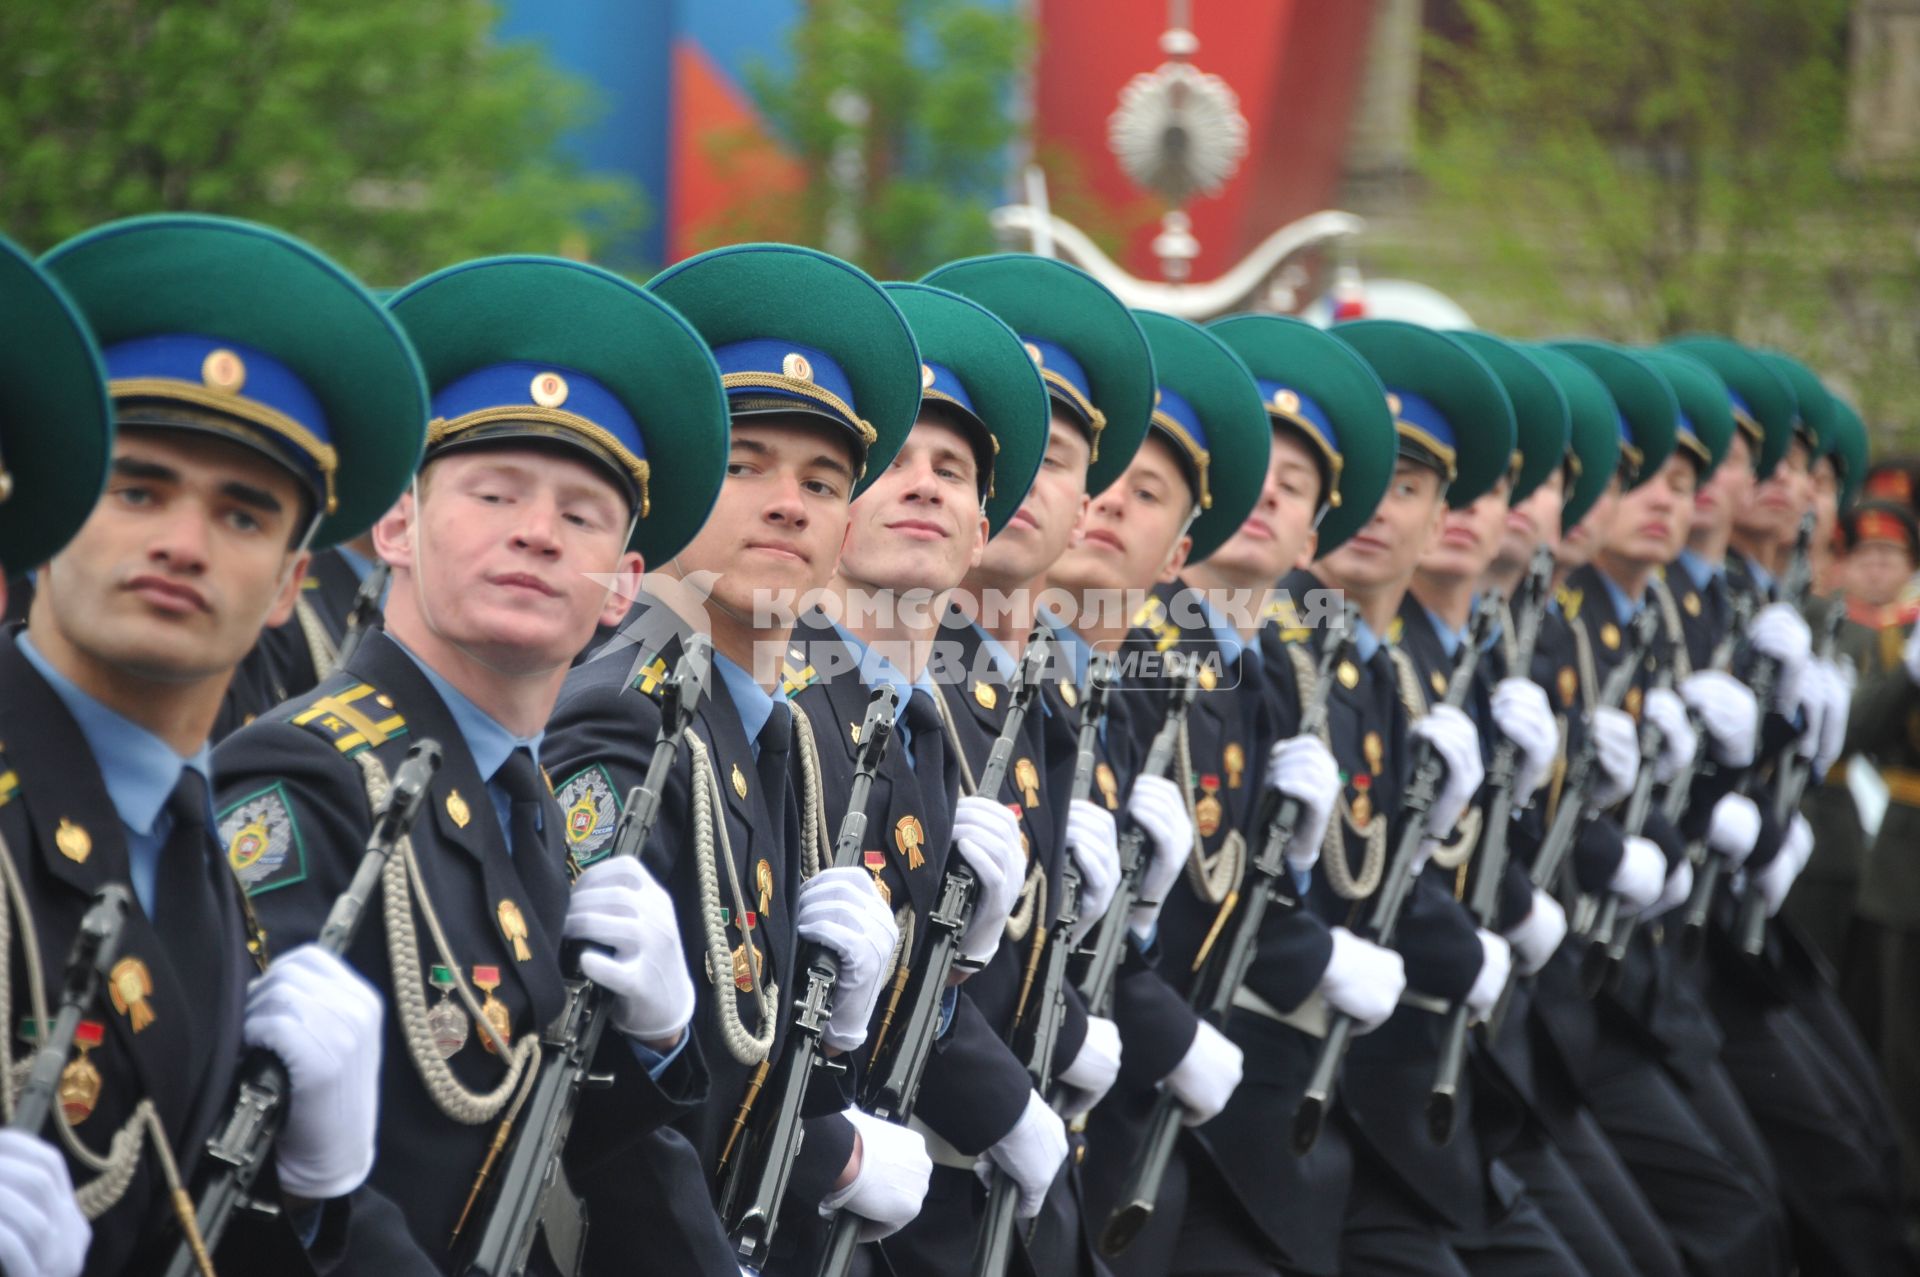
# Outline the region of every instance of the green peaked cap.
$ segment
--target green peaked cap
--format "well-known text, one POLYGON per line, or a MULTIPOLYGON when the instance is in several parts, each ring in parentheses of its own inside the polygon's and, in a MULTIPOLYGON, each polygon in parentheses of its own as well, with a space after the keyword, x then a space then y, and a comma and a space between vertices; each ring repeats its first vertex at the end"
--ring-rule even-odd
POLYGON ((165 214, 118 221, 81 234, 48 252, 41 265, 61 283, 85 316, 110 367, 117 342, 188 334, 253 348, 285 366, 318 403, 338 465, 333 475, 336 508, 322 518, 311 543, 318 549, 359 536, 392 506, 417 469, 426 431, 427 395, 418 362, 398 323, 355 279, 316 249, 273 228, 239 220, 192 214, 165 214))
POLYGON ((1571 428, 1569 450, 1578 467, 1569 482, 1561 516, 1562 532, 1570 530, 1587 515, 1604 491, 1619 465, 1620 439, 1617 407, 1606 385, 1585 364, 1550 345, 1529 345, 1528 350, 1560 387, 1569 407, 1571 428))
POLYGON ((1780 352, 1765 349, 1755 351, 1756 356, 1776 372, 1789 387, 1793 395, 1798 426, 1811 436, 1810 459, 1828 454, 1832 449, 1836 414, 1835 401, 1817 375, 1799 360, 1780 352))
POLYGON ((1832 453, 1840 479, 1839 509, 1844 511, 1853 505, 1865 480, 1870 462, 1870 437, 1864 421, 1850 403, 1835 396, 1835 439, 1832 453))
MULTIPOLYGON (((1057 259, 1010 253, 959 260, 932 271, 920 281, 965 296, 994 312, 1027 343, 1045 342, 1062 348, 1077 362, 1085 377, 1084 395, 1101 419, 1085 485, 1089 494, 1101 493, 1126 470, 1147 431, 1154 403, 1155 371, 1147 341, 1125 304, 1085 271, 1057 259)), ((1061 372, 1043 367, 1042 371, 1063 395, 1081 393, 1060 384, 1061 372)))
POLYGON ((1334 499, 1318 525, 1317 553, 1323 554, 1347 540, 1368 521, 1391 480, 1395 451, 1393 419, 1378 375, 1353 349, 1315 326, 1295 317, 1252 313, 1215 320, 1206 329, 1236 353, 1254 374, 1271 426, 1287 425, 1307 437, 1316 454, 1335 459, 1334 499), (1323 438, 1321 417, 1333 438, 1323 438))
POLYGON ((104 371, 88 327, 62 289, 13 244, 0 237, 0 573, 17 576, 51 559, 91 515, 105 484, 112 447, 113 421, 104 371))
POLYGON ((1702 482, 1715 471, 1727 452, 1736 426, 1726 382, 1709 366, 1685 354, 1659 347, 1635 352, 1665 378, 1675 395, 1680 413, 1675 446, 1686 449, 1699 463, 1702 482))
POLYGON ((1675 446, 1679 405, 1670 384, 1640 356, 1617 346, 1591 341, 1553 342, 1553 346, 1581 362, 1604 383, 1615 403, 1619 419, 1624 422, 1637 456, 1633 488, 1649 480, 1663 465, 1675 446))
POLYGON ((1153 311, 1133 311, 1153 351, 1153 364, 1162 394, 1151 421, 1190 462, 1197 448, 1204 504, 1189 528, 1192 543, 1187 562, 1200 563, 1237 531, 1257 503, 1265 483, 1271 447, 1271 429, 1255 379, 1240 358, 1221 340, 1189 321, 1153 311), (1177 401, 1184 400, 1201 430, 1197 438, 1177 401))
MULTIPOLYGON (((635 525, 630 545, 651 567, 670 560, 696 535, 711 510, 726 472, 729 417, 717 367, 699 333, 665 302, 599 267, 551 257, 509 256, 475 260, 443 269, 398 292, 388 304, 413 341, 434 399, 433 445, 441 446, 445 412, 486 411, 490 417, 509 405, 496 396, 447 408, 440 394, 464 378, 504 364, 532 365, 576 382, 584 375, 629 414, 643 444, 645 512, 635 525)), ((627 447, 628 423, 585 417, 599 401, 574 384, 555 408, 487 426, 487 444, 517 440, 583 447, 601 464, 620 468, 615 457, 627 447)), ((530 381, 518 375, 509 389, 525 394, 530 381)))
POLYGON ((1416 408, 1405 396, 1416 396, 1439 413, 1452 435, 1455 473, 1446 493, 1449 507, 1460 510, 1489 489, 1509 467, 1517 436, 1513 407, 1498 377, 1480 356, 1449 334, 1399 320, 1374 319, 1337 324, 1329 331, 1357 351, 1373 368, 1388 391, 1390 409, 1399 398, 1402 410, 1396 413, 1396 430, 1424 428, 1405 419, 1416 408))
POLYGON ((1760 479, 1769 476, 1790 443, 1795 412, 1794 394, 1784 380, 1752 351, 1724 337, 1708 334, 1690 334, 1668 341, 1664 348, 1686 355, 1712 367, 1729 389, 1736 425, 1748 435, 1753 468, 1760 479))
POLYGON ((866 446, 865 468, 854 487, 855 498, 886 469, 917 418, 921 396, 920 355, 908 322, 878 283, 854 265, 816 250, 789 244, 742 244, 712 250, 668 267, 645 286, 686 318, 715 352, 737 343, 777 341, 810 347, 830 357, 851 385, 852 408, 876 435, 866 446))
POLYGON ((987 309, 959 295, 922 284, 892 282, 882 286, 912 326, 923 362, 923 406, 942 402, 976 420, 992 439, 992 485, 985 506, 991 536, 999 531, 1023 503, 1045 451, 1050 415, 1047 390, 1041 375, 1013 330, 987 309), (964 404, 947 384, 947 375, 957 380, 964 404))
POLYGON ((1483 359, 1502 383, 1514 410, 1518 454, 1521 458, 1509 498, 1509 505, 1517 504, 1531 494, 1546 477, 1565 462, 1571 428, 1570 410, 1559 384, 1527 349, 1495 335, 1469 330, 1449 333, 1483 359))

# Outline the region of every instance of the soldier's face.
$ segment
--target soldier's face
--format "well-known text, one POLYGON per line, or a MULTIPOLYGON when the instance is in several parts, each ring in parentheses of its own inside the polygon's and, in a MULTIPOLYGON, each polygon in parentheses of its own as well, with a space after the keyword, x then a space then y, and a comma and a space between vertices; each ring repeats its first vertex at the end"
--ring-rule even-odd
POLYGON ((1562 536, 1554 551, 1557 570, 1563 573, 1572 571, 1591 562, 1597 549, 1609 533, 1621 496, 1621 486, 1617 473, 1608 483, 1585 516, 1562 536))
POLYGON ((1308 444, 1291 429, 1276 429, 1273 433, 1268 473, 1258 502, 1242 527, 1206 560, 1209 570, 1239 585, 1256 588, 1268 587, 1294 568, 1304 567, 1313 560, 1316 537, 1313 520, 1322 499, 1323 475, 1308 444))
POLYGON ((1071 419, 1056 411, 1050 424, 1047 447, 1039 471, 1021 507, 985 548, 978 575, 985 583, 1005 589, 1022 587, 1042 576, 1077 541, 1089 502, 1085 487, 1091 449, 1085 432, 1071 419))
POLYGON ((803 416, 744 419, 733 424, 727 474, 716 505, 699 535, 674 561, 681 576, 713 573, 710 603, 749 628, 771 598, 792 592, 785 605, 791 608, 802 595, 825 586, 835 571, 850 521, 849 499, 855 482, 853 451, 843 430, 803 416))
POLYGON ((1170 443, 1150 433, 1127 469, 1111 486, 1093 499, 1079 544, 1067 552, 1048 575, 1049 583, 1074 591, 1143 589, 1174 576, 1183 565, 1192 540, 1184 535, 1196 499, 1170 443))
POLYGON ((1509 511, 1510 481, 1503 475, 1491 489, 1460 510, 1450 510, 1443 516, 1438 533, 1419 562, 1419 570, 1424 574, 1457 579, 1477 580, 1491 564, 1501 542, 1509 511))
POLYGON ((280 625, 291 615, 308 556, 290 549, 308 505, 291 473, 243 445, 195 434, 132 429, 117 438, 106 492, 79 534, 39 574, 30 632, 44 652, 70 674, 74 668, 49 649, 144 680, 179 684, 226 677, 258 640, 263 625, 280 625))
POLYGON ((1350 539, 1321 560, 1325 574, 1337 584, 1365 589, 1405 588, 1419 560, 1436 534, 1446 513, 1444 480, 1437 470, 1404 459, 1397 462, 1389 488, 1366 525, 1350 539))
POLYGON ((1847 595, 1871 606, 1883 606, 1894 601, 1914 574, 1914 561, 1905 546, 1887 541, 1866 541, 1857 546, 1846 558, 1843 571, 1844 589, 1847 595))
POLYGON ((1754 486, 1751 499, 1735 513, 1735 526, 1742 534, 1760 540, 1782 543, 1794 540, 1801 515, 1810 506, 1813 494, 1807 447, 1796 438, 1771 476, 1754 486))
POLYGON ((1678 552, 1691 525, 1692 500, 1697 482, 1697 470, 1693 462, 1677 449, 1651 478, 1620 496, 1605 543, 1606 552, 1635 565, 1648 566, 1668 563, 1678 552))
POLYGON ((1722 536, 1731 528, 1736 511, 1744 510, 1752 500, 1755 482, 1752 467, 1752 450, 1744 434, 1735 430, 1726 455, 1707 482, 1699 486, 1695 494, 1692 525, 1695 532, 1711 537, 1722 536))
POLYGON ((428 655, 437 639, 478 657, 497 670, 516 673, 547 671, 571 661, 601 624, 616 624, 623 615, 641 560, 624 549, 632 511, 624 497, 598 467, 552 451, 501 447, 458 450, 429 462, 416 493, 408 493, 375 527, 375 547, 396 572, 387 607, 387 624, 396 637, 428 655), (628 581, 626 589, 608 587, 609 574, 628 581))
POLYGON ((944 592, 957 586, 967 571, 979 562, 987 541, 987 521, 981 505, 977 457, 968 437, 961 429, 936 415, 923 415, 890 465, 851 506, 849 531, 840 560, 840 578, 855 586, 898 592, 914 590, 944 592))
POLYGON ((1556 547, 1560 537, 1560 526, 1565 496, 1565 476, 1563 468, 1557 467, 1527 497, 1506 510, 1500 546, 1494 562, 1510 570, 1524 568, 1530 561, 1536 546, 1556 547))

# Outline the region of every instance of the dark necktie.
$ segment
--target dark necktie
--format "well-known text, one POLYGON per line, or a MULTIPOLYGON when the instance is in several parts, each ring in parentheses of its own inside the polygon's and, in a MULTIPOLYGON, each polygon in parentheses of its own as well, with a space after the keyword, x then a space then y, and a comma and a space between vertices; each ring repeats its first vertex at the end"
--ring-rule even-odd
POLYGON ((229 942, 239 938, 225 935, 219 923, 220 913, 212 873, 214 863, 207 823, 208 789, 203 775, 191 768, 183 768, 165 806, 172 825, 160 856, 157 872, 154 925, 184 988, 192 992, 190 1013, 209 1024, 218 1013, 223 948, 229 942))
POLYGON ((910 692, 902 712, 910 739, 909 752, 911 766, 925 788, 943 785, 947 753, 947 745, 942 718, 929 693, 910 692))
POLYGON ((792 740, 792 715, 784 704, 776 704, 756 739, 758 756, 757 768, 763 787, 766 806, 777 815, 783 806, 779 795, 788 782, 787 770, 792 740))
POLYGON ((568 885, 559 847, 549 847, 544 836, 544 805, 550 795, 538 766, 527 748, 516 748, 492 778, 509 797, 509 838, 515 869, 526 889, 532 911, 551 932, 556 932, 564 914, 568 885))

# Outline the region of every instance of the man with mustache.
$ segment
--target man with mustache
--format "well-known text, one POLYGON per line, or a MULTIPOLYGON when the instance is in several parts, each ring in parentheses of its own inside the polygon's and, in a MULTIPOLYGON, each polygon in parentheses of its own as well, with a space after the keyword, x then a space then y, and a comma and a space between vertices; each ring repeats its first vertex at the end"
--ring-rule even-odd
POLYGON ((491 1199, 470 1199, 534 1060, 541 1032, 562 1010, 562 941, 590 943, 579 969, 612 996, 612 1027, 595 1062, 616 1084, 587 1097, 567 1149, 570 1167, 585 1167, 643 1137, 705 1080, 685 1029, 694 1004, 666 894, 637 860, 569 863, 565 831, 577 815, 557 807, 542 768, 545 724, 571 659, 601 618, 625 606, 620 592, 648 555, 671 555, 699 526, 719 479, 724 413, 718 377, 699 338, 666 306, 606 272, 557 259, 507 258, 464 263, 417 282, 389 304, 421 355, 433 401, 426 456, 411 488, 374 526, 374 542, 394 577, 384 631, 369 636, 342 671, 227 739, 220 751, 223 838, 255 909, 277 939, 315 935, 354 870, 381 790, 414 741, 435 739, 443 751, 403 872, 390 874, 348 957, 388 998, 392 1028, 378 1094, 384 1119, 371 1189, 399 1226, 355 1236, 355 1261, 387 1271, 453 1270, 481 1228, 491 1199))
MULTIPOLYGON (((700 1171, 687 1175, 652 1144, 608 1161, 587 1192, 602 1222, 594 1263, 629 1267, 640 1253, 675 1271, 719 1272, 740 1261, 699 1241, 700 1216, 713 1234, 718 1193, 759 1154, 758 1138, 782 1098, 764 1083, 793 1039, 791 998, 806 988, 807 945, 822 945, 840 964, 822 1046, 833 1057, 862 1046, 898 936, 893 916, 865 867, 824 867, 833 852, 817 781, 808 781, 781 677, 794 617, 832 577, 847 535, 850 501, 883 474, 912 427, 922 396, 921 361, 906 319, 875 282, 844 261, 794 245, 750 245, 714 250, 667 269, 647 289, 680 312, 712 349, 725 390, 724 475, 710 514, 654 560, 659 569, 619 639, 567 676, 547 730, 546 754, 566 809, 592 814, 566 826, 572 858, 590 865, 606 856, 625 796, 645 773, 659 726, 659 681, 677 665, 688 630, 709 634, 713 658, 644 858, 666 889, 684 942, 683 964, 695 973, 690 1030, 713 1077, 706 1095, 675 1118, 671 1141, 691 1143, 700 1171), (674 1194, 675 1250, 662 1253, 659 1223, 632 1206, 640 1183, 674 1194)), ((898 1220, 900 1188, 926 1172, 918 1142, 875 1127, 871 1140, 844 1114, 852 1100, 845 1071, 808 1087, 801 1112, 806 1133, 787 1188, 794 1210, 831 1204, 875 1220, 898 1220)))
MULTIPOLYGON (((913 328, 922 359, 921 411, 899 452, 853 506, 846 544, 819 608, 801 617, 789 648, 783 679, 795 708, 806 716, 818 755, 829 829, 841 828, 861 743, 860 730, 873 689, 886 684, 897 693, 894 732, 867 802, 868 847, 862 861, 899 921, 903 940, 857 1067, 869 1071, 884 1037, 904 1027, 911 980, 928 947, 950 848, 963 857, 981 884, 980 898, 959 943, 961 976, 993 959, 1026 867, 1016 819, 992 797, 959 793, 960 769, 945 732, 930 665, 949 595, 1025 497, 1046 446, 1048 395, 1040 374, 1013 332, 976 303, 925 285, 897 283, 884 286, 913 328)), ((964 985, 947 991, 948 1016, 923 1076, 913 1121, 957 1173, 941 1187, 971 1193, 970 1164, 981 1156, 1018 1161, 1032 1089, 1020 1059, 989 1026, 964 985)), ((922 1152, 914 1191, 895 1193, 895 1213, 863 1215, 862 1239, 880 1242, 922 1212, 917 1241, 972 1221, 952 1192, 932 1196, 920 1212, 933 1166, 922 1152)), ((777 1270, 812 1273, 824 1238, 819 1207, 796 1203, 785 1225, 777 1270)), ((869 1139, 922 1139, 854 1108, 848 1116, 869 1139)), ((945 1263, 963 1263, 974 1238, 961 1226, 930 1248, 945 1263)), ((925 1271, 919 1253, 889 1240, 883 1248, 897 1267, 925 1271)))
POLYGON ((8 282, 9 350, 33 355, 32 390, 8 375, 5 461, 35 481, 0 504, 9 567, 40 567, 26 625, 0 639, 1 829, 10 852, 7 907, 21 944, 3 955, 10 999, 41 1041, 78 925, 96 890, 117 883, 133 897, 116 958, 62 1074, 58 1120, 86 1156, 69 1162, 24 1132, 9 1132, 0 1168, 10 1205, 0 1212, 0 1264, 8 1273, 107 1274, 146 1268, 182 1245, 174 1193, 196 1188, 209 1133, 225 1118, 244 1051, 262 1047, 280 1057, 292 1086, 286 1122, 257 1192, 286 1222, 235 1227, 218 1259, 237 1268, 281 1271, 336 1263, 361 1213, 347 1204, 373 1160, 381 1013, 377 996, 337 958, 285 936, 266 946, 211 835, 209 734, 232 673, 264 625, 287 616, 310 547, 359 533, 406 482, 424 425, 424 397, 407 341, 365 290, 313 249, 259 225, 170 215, 108 224, 57 247, 41 265, 72 303, 44 282, 24 289, 23 260, 0 248, 8 282), (69 1177, 81 1178, 92 1230, 75 1207, 69 1177), (44 414, 22 419, 38 437, 17 436, 13 411, 44 414), (97 363, 78 315, 101 345, 97 363))

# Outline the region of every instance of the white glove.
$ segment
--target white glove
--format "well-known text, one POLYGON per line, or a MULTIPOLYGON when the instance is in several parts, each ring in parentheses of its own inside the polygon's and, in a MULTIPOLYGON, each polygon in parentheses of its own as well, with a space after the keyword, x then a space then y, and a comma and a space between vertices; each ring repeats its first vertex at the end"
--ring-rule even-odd
POLYGON ((1117 1078, 1122 1058, 1122 1047, 1117 1025, 1110 1019, 1088 1015, 1086 1035, 1072 1062, 1058 1074, 1059 1080, 1073 1090, 1060 1115, 1069 1122, 1089 1112, 1105 1097, 1117 1078))
POLYGON ((1009 916, 1025 880, 1026 861, 1018 818, 1005 805, 980 795, 965 795, 957 801, 953 830, 956 848, 974 873, 979 887, 973 917, 957 948, 960 961, 976 968, 986 965, 998 950, 1009 916))
POLYGON ((1490 704, 1493 719, 1499 729, 1518 749, 1512 792, 1513 806, 1523 809, 1550 773, 1559 747, 1558 727, 1543 688, 1526 678, 1510 677, 1500 681, 1493 690, 1490 704))
POLYGON ((1658 900, 1643 913, 1643 920, 1649 922, 1684 903, 1690 898, 1694 880, 1693 868, 1690 862, 1683 858, 1677 862, 1667 877, 1664 888, 1658 900))
POLYGON ((1427 815, 1427 829, 1436 838, 1445 839, 1452 832, 1467 804, 1484 780, 1484 769, 1477 732, 1470 718, 1458 708, 1442 704, 1414 723, 1409 734, 1430 742, 1445 765, 1445 773, 1440 790, 1427 815))
POLYGON ((819 1211, 824 1217, 845 1209, 862 1220, 858 1233, 860 1242, 873 1242, 889 1236, 918 1216, 929 1185, 932 1165, 923 1136, 908 1127, 891 1123, 854 1107, 843 1113, 859 1134, 861 1153, 860 1167, 851 1183, 822 1200, 819 1211))
POLYGON ((1330 817, 1341 788, 1338 766, 1330 751, 1317 736, 1298 736, 1276 743, 1269 752, 1266 776, 1266 786, 1300 802, 1301 812, 1293 837, 1283 855, 1289 867, 1301 873, 1309 872, 1317 862, 1330 817))
POLYGON ((1751 690, 1724 671, 1706 670, 1691 675, 1680 684, 1679 692, 1683 700, 1700 716, 1710 741, 1710 756, 1723 767, 1744 768, 1753 762, 1759 715, 1757 702, 1751 690))
POLYGON ((1331 927, 1332 952, 1318 989, 1333 1008, 1354 1018, 1361 1033, 1372 1030, 1390 1018, 1406 986, 1404 960, 1398 952, 1364 940, 1341 926, 1331 927))
POLYGON ((1565 911, 1556 899, 1543 891, 1534 889, 1530 913, 1505 935, 1512 947, 1515 962, 1521 974, 1532 975, 1543 968, 1565 938, 1568 928, 1565 911))
POLYGON ((990 1168, 995 1165, 1013 1178, 1019 1189, 1018 1219, 1027 1220, 1037 1215, 1052 1184, 1067 1156, 1068 1146, 1065 1125, 1036 1091, 1028 1094, 1026 1107, 1012 1131, 987 1150, 987 1156, 976 1163, 976 1172, 984 1180, 990 1180, 990 1168))
POLYGON ((1588 728, 1594 734, 1599 772, 1592 787, 1592 801, 1596 810, 1606 810, 1631 794, 1641 762, 1637 729, 1631 717, 1618 708, 1598 707, 1588 728))
POLYGON ((1773 707, 1788 713, 1799 704, 1801 678, 1811 653, 1811 634, 1807 623, 1791 606, 1784 603, 1766 605, 1755 617, 1748 631, 1754 651, 1779 661, 1780 671, 1774 688, 1773 707))
POLYGON ((1185 1110, 1183 1124, 1190 1126, 1203 1125, 1222 1111, 1241 1079, 1243 1071, 1243 1051, 1210 1024, 1203 1020, 1198 1022, 1196 1036, 1188 1051, 1164 1080, 1164 1085, 1180 1102, 1185 1110))
POLYGON ((1811 856, 1813 841, 1811 829, 1804 816, 1796 813, 1779 851, 1773 860, 1756 875, 1755 881, 1764 896, 1768 917, 1777 915, 1795 880, 1811 856))
POLYGON ((1628 914, 1641 912, 1660 898, 1667 876, 1667 866, 1664 854, 1655 843, 1643 837, 1630 835, 1625 838, 1624 854, 1609 884, 1609 890, 1620 897, 1620 908, 1628 914))
POLYGON ((1483 963, 1465 999, 1472 1020, 1483 1021, 1491 1014, 1507 984, 1513 965, 1511 946, 1505 939, 1481 928, 1477 933, 1483 952, 1483 963))
POLYGON ((1085 799, 1073 799, 1070 804, 1066 832, 1069 851, 1081 874, 1076 918, 1068 940, 1076 947, 1105 913, 1117 889, 1119 870, 1116 823, 1111 812, 1085 799))
POLYGON ((1829 771, 1843 750, 1853 688, 1849 667, 1844 668, 1831 661, 1816 657, 1811 659, 1802 677, 1801 687, 1802 705, 1808 723, 1798 744, 1799 751, 1811 762, 1815 783, 1829 771))
POLYGON ((833 994, 831 1015, 821 1037, 828 1049, 849 1052, 862 1044, 881 989, 882 978, 898 940, 898 928, 891 910, 879 894, 873 879, 863 868, 847 866, 824 869, 806 882, 798 892, 795 927, 800 938, 832 950, 838 958, 838 974, 833 994))
POLYGON ((1142 852, 1149 858, 1142 871, 1139 895, 1128 920, 1132 931, 1143 940, 1153 933, 1166 898, 1191 853, 1195 832, 1179 787, 1166 777, 1143 774, 1136 778, 1126 809, 1129 816, 1145 832, 1147 845, 1142 852))
POLYGON ((1737 868, 1745 862, 1753 850, 1762 826, 1762 816, 1756 804, 1749 797, 1731 792, 1718 800, 1711 814, 1706 843, 1710 850, 1726 858, 1732 867, 1737 868))
POLYGON ((585 870, 572 888, 562 929, 563 939, 587 942, 579 957, 581 973, 614 996, 612 1025, 630 1037, 649 1042, 675 1039, 691 1021, 695 1008, 695 991, 684 955, 672 899, 636 855, 603 859, 585 870))
POLYGON ((281 1188, 291 1196, 321 1201, 346 1195, 363 1183, 374 1162, 382 1035, 382 1001, 371 985, 341 959, 309 943, 283 954, 249 984, 243 1023, 243 1042, 272 1052, 285 1065, 292 1089, 286 1121, 274 1149, 281 1188))
POLYGON ((91 1227, 77 1205, 64 1156, 50 1144, 23 1131, 0 1128, 0 1271, 11 1277, 79 1277, 91 1239, 91 1227))
POLYGON ((1686 706, 1677 693, 1667 688, 1654 688, 1647 693, 1642 710, 1643 717, 1659 730, 1660 748, 1656 761, 1655 778, 1658 783, 1666 784, 1674 780, 1695 755, 1698 747, 1697 735, 1690 722, 1686 706))
POLYGON ((1909 634, 1903 648, 1903 665, 1911 681, 1920 686, 1920 625, 1916 625, 1909 634))

